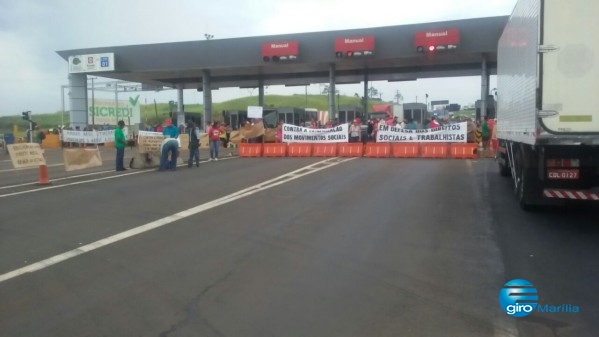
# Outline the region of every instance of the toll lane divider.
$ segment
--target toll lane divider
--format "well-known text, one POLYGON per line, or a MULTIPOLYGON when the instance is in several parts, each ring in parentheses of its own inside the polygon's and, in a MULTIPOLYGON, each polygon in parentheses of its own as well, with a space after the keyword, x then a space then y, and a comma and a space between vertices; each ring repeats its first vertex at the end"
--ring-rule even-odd
POLYGON ((336 157, 338 148, 337 143, 314 143, 312 147, 312 156, 315 157, 336 157))
POLYGON ((385 143, 265 143, 239 143, 239 157, 246 157, 357 157, 380 158, 439 158, 472 159, 478 158, 477 148, 477 144, 471 143, 390 143, 385 143))
POLYGON ((363 155, 363 144, 361 143, 339 143, 338 148, 338 156, 343 157, 362 157, 363 155))
POLYGON ((240 143, 239 150, 238 148, 238 153, 240 157, 261 157, 262 155, 263 144, 261 143, 240 143))
POLYGON ((421 143, 420 150, 421 151, 420 158, 447 158, 449 151, 449 143, 421 143))
POLYGON ((288 146, 288 156, 291 157, 310 157, 312 154, 312 143, 289 143, 288 146))
POLYGON ((473 143, 452 143, 450 147, 451 157, 458 159, 474 159, 478 157, 477 150, 477 144, 473 143))
POLYGON ((389 158, 390 156, 391 148, 390 143, 367 143, 365 149, 364 157, 375 158, 389 158))
POLYGON ((262 144, 262 156, 265 157, 286 157, 287 155, 287 145, 284 143, 266 143, 262 144))
POLYGON ((420 156, 420 143, 393 143, 391 146, 392 155, 396 158, 416 158, 420 156))

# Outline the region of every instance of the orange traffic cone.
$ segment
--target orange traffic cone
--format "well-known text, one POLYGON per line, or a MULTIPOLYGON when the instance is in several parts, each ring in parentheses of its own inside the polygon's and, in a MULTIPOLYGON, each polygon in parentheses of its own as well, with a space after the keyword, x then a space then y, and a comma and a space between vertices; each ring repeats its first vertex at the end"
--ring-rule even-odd
POLYGON ((51 183, 48 176, 47 166, 45 164, 39 166, 39 177, 37 185, 50 185, 51 183))

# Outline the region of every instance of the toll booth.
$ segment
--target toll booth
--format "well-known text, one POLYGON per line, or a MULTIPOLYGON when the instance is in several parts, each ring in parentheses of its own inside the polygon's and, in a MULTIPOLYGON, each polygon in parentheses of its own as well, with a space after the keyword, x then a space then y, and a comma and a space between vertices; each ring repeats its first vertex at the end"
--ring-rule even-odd
POLYGON ((338 116, 337 116, 339 124, 352 123, 355 118, 360 118, 363 123, 366 123, 364 116, 363 108, 358 106, 348 105, 340 105, 338 111, 338 116))
MULTIPOLYGON (((488 95, 486 104, 487 106, 487 111, 486 115, 489 119, 493 119, 496 118, 496 102, 493 95, 488 95)), ((481 109, 482 101, 478 99, 475 103, 476 115, 476 120, 479 120, 481 117, 481 109)))
POLYGON ((226 110, 228 111, 223 110, 222 113, 222 117, 224 122, 231 126, 232 130, 237 130, 241 127, 242 123, 248 120, 247 115, 247 111, 243 110, 226 110))
POLYGON ((416 121, 422 128, 425 121, 430 118, 429 114, 427 110, 427 105, 424 103, 403 103, 404 114, 404 118, 416 121))

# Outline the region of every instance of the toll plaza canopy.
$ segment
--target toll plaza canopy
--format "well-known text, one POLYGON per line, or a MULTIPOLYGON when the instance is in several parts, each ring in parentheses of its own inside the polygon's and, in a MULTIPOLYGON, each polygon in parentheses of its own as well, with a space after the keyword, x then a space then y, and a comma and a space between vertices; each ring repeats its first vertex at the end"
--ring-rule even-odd
MULTIPOLYGON (((79 49, 58 51, 59 55, 69 63, 69 72, 77 76, 95 75, 113 79, 140 83, 147 89, 167 87, 179 89, 197 89, 210 96, 210 90, 204 90, 208 85, 210 89, 230 87, 262 87, 266 85, 307 85, 313 83, 347 84, 381 80, 396 81, 406 81, 427 78, 466 76, 480 76, 484 87, 489 75, 496 74, 498 40, 508 20, 508 16, 500 16, 439 22, 346 30, 181 42, 79 49)), ((86 85, 82 80, 75 84, 71 79, 71 87, 86 85)), ((334 111, 334 98, 329 97, 330 105, 334 111)), ((76 103, 71 96, 71 109, 76 103)), ((485 100, 486 94, 481 94, 481 99, 485 100)))
POLYGON ((182 85, 184 89, 197 89, 202 87, 203 70, 210 70, 211 88, 258 86, 258 80, 263 79, 265 85, 296 85, 329 82, 329 64, 335 63, 337 84, 362 82, 366 73, 369 81, 382 80, 409 80, 418 78, 481 75, 481 55, 487 55, 488 68, 491 73, 496 72, 497 43, 508 17, 502 16, 452 21, 336 31, 183 42, 67 50, 57 52, 63 59, 68 60, 69 56, 93 54, 114 53, 114 71, 96 73, 103 77, 161 86, 174 86, 182 85), (419 33, 428 33, 431 44, 436 42, 433 35, 456 33, 452 49, 429 51, 426 38, 423 42, 424 52, 418 52, 415 43, 419 33), (353 40, 361 41, 353 44, 368 50, 351 50, 353 40), (275 63, 273 56, 293 56, 275 63), (338 38, 348 42, 345 46, 336 44, 338 38), (346 55, 338 57, 336 50, 346 55), (265 44, 273 47, 264 50, 265 44), (363 51, 373 53, 365 56, 363 51), (362 55, 351 54, 362 51, 362 55), (263 60, 270 56, 269 62, 263 60))

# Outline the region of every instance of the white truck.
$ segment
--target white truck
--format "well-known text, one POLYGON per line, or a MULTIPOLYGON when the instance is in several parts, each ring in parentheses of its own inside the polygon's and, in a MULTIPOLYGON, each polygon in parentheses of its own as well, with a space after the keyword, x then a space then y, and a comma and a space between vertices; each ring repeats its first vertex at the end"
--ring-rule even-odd
POLYGON ((596 16, 599 12, 599 0, 519 0, 500 38, 498 46, 498 104, 496 132, 499 145, 496 157, 501 175, 513 177, 515 193, 523 210, 538 204, 563 204, 568 200, 599 201, 599 105, 593 102, 599 88, 599 21, 596 16))

